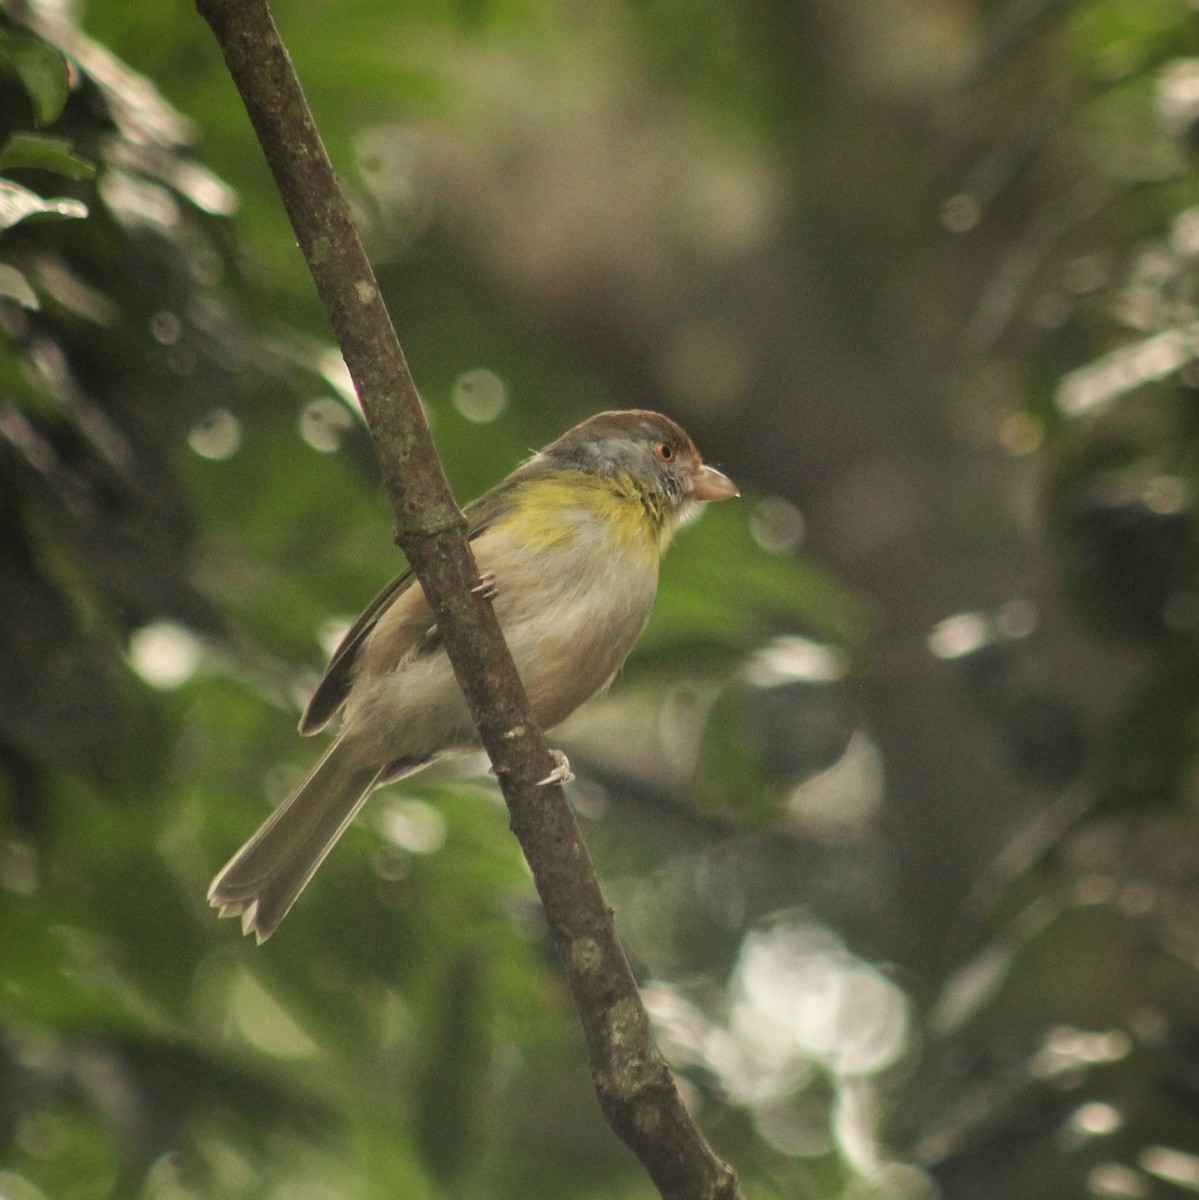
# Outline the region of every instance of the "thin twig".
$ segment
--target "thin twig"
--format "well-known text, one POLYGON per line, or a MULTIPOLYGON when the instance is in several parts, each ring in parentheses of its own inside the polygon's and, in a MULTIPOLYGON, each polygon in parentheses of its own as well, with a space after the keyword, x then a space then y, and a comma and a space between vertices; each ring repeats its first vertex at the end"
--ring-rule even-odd
POLYGON ((197 0, 197 8, 212 28, 256 132, 358 392, 395 517, 395 537, 421 583, 510 810, 511 824, 529 863, 583 1027, 599 1102, 610 1124, 641 1160, 664 1200, 739 1200, 741 1193, 732 1170, 715 1156, 683 1105, 668 1068, 653 1043, 649 1023, 582 838, 560 787, 537 787, 554 766, 488 600, 471 591, 479 576, 464 535, 466 526, 442 471, 415 387, 376 282, 293 69, 264 0, 197 0))

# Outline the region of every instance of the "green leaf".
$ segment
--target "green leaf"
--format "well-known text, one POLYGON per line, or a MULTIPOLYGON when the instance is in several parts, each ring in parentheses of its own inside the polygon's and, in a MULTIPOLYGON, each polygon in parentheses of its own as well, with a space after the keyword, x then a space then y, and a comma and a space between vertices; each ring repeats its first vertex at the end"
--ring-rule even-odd
POLYGON ((0 66, 18 77, 28 96, 33 107, 35 123, 40 127, 50 124, 58 118, 66 104, 69 92, 69 80, 67 64, 63 56, 41 40, 29 37, 16 37, 0 32, 0 66))
POLYGON ((40 308, 40 303, 34 290, 22 272, 7 264, 0 263, 0 296, 14 301, 27 309, 36 310, 40 308))
POLYGON ((75 179, 90 179, 95 175, 96 165, 72 153, 70 142, 66 139, 36 134, 14 133, 0 152, 0 170, 27 168, 51 171, 75 179))
POLYGON ((88 207, 78 200, 65 197, 44 199, 30 190, 6 180, 0 179, 0 230, 8 229, 30 216, 45 216, 67 219, 87 217, 88 207))

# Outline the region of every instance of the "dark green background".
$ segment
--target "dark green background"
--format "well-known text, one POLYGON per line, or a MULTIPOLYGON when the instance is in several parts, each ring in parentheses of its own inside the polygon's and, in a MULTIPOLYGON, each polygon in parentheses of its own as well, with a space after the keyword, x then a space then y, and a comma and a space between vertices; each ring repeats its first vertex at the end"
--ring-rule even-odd
MULTIPOLYGON (((567 426, 604 407, 659 407, 681 420, 745 494, 683 532, 666 561, 655 618, 613 692, 555 735, 580 775, 572 792, 665 1050, 706 1129, 753 1197, 1173 1197, 1199 1188, 1198 587, 1195 132, 1199 14, 1182 0, 806 3, 346 3, 279 3, 275 14, 366 235, 453 485, 467 500, 567 426), (499 387, 504 404, 480 422, 471 406, 499 387)), ((337 385, 337 353, 209 30, 187 3, 93 5, 77 30, 9 0, 0 41, 0 177, 14 185, 87 204, 86 219, 5 218, 0 271, 0 1194, 5 1200, 216 1197, 647 1198, 653 1190, 598 1115, 577 1028, 517 846, 482 761, 436 769, 377 797, 268 946, 256 949, 203 903, 210 876, 320 751, 293 731, 332 634, 398 567, 367 437, 337 385), (76 61, 65 80, 47 41, 76 61)))

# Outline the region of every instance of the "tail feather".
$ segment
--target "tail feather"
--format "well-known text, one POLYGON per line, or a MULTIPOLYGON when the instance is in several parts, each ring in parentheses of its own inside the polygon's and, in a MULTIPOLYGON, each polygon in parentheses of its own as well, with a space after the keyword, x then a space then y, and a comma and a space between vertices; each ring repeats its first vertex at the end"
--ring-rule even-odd
MULTIPOLYGON (((218 909, 221 917, 240 916, 244 934, 253 933, 260 944, 272 934, 338 839, 353 820, 384 773, 352 762, 341 739, 333 744, 298 789, 282 803, 212 881, 208 894, 209 903, 218 909)), ((393 771, 387 770, 387 779, 396 777, 393 771)))

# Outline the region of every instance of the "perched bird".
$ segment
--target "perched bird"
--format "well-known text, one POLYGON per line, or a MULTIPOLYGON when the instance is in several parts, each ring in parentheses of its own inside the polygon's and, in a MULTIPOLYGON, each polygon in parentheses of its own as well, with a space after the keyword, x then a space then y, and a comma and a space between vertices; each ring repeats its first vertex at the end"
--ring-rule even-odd
MULTIPOLYGON (((675 422, 654 412, 636 410, 600 413, 568 431, 465 509, 473 553, 540 726, 551 728, 612 682, 646 623, 655 597, 660 555, 681 523, 697 513, 702 502, 735 497, 738 490, 726 476, 703 463, 693 441, 675 422)), ((207 898, 224 916, 241 916, 244 931, 263 941, 273 932, 374 788, 407 776, 445 753, 477 746, 477 735, 419 583, 408 570, 387 585, 352 625, 334 654, 300 722, 301 734, 315 733, 343 711, 339 735, 302 784, 285 800, 214 879, 207 898)))

